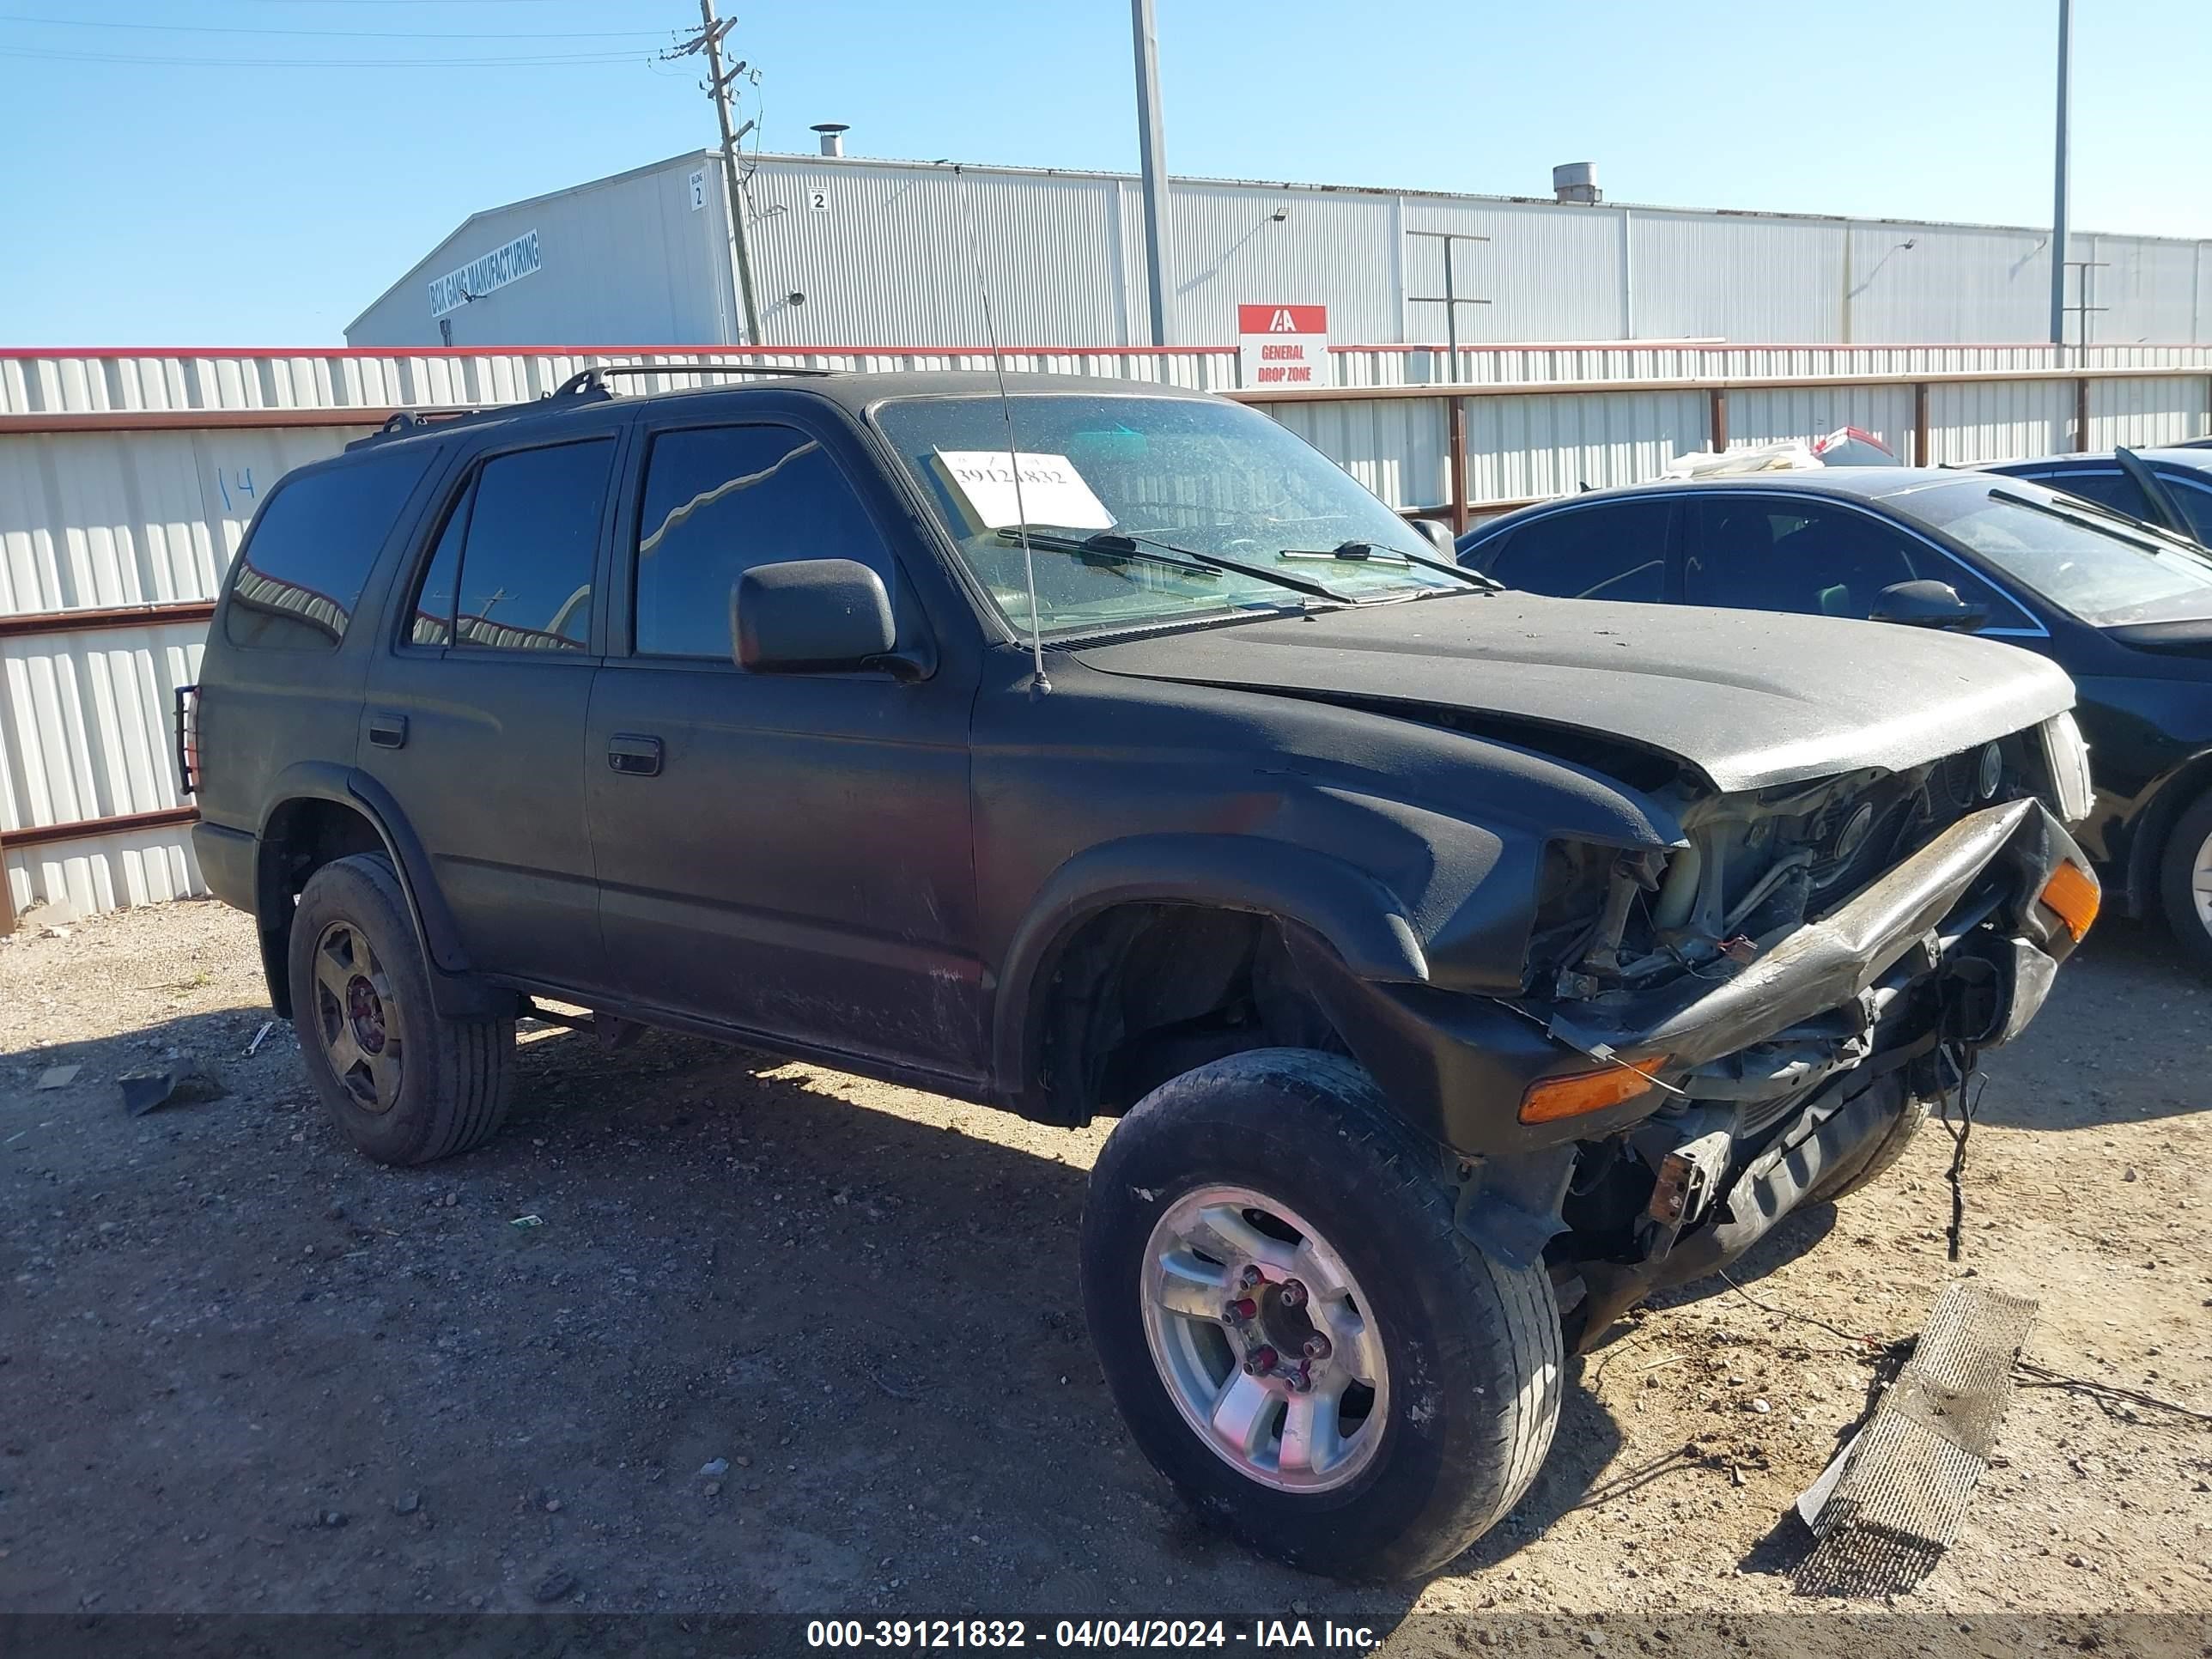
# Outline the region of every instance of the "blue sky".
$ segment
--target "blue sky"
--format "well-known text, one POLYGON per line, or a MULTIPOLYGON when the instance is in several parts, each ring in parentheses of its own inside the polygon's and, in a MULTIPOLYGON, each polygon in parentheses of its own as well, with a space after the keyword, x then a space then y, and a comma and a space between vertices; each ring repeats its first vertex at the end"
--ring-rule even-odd
MULTIPOLYGON (((694 67, 652 61, 696 10, 676 0, 0 0, 0 344, 322 344, 471 211, 713 143, 714 125, 694 67)), ((1594 160, 1609 200, 2047 224, 2056 0, 1580 0, 1158 1, 1169 161, 1176 173, 1544 195, 1553 162, 1594 160)), ((811 148, 811 122, 846 120, 852 154, 1129 170, 1136 160, 1127 7, 1121 0, 781 0, 774 6, 733 3, 736 51, 761 72, 746 100, 772 150, 811 148)), ((2212 238, 2212 0, 2075 0, 2075 227, 2212 238)))

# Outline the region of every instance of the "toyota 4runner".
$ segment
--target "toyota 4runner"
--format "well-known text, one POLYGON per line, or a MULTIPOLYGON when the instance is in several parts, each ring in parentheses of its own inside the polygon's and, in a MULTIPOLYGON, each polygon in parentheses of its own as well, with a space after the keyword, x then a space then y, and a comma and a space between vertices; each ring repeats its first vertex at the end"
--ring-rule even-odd
POLYGON ((1311 1569, 1372 1578, 1438 1566, 1516 1503, 1553 1440, 1565 1357, 1649 1291, 1720 1269, 1798 1206, 1841 1198, 1893 1163, 1935 1099, 2029 1020, 2098 908, 2099 889, 2066 829, 2088 805, 2069 681, 2042 659, 1973 638, 1818 618, 1546 599, 1497 590, 1277 422, 1220 398, 1124 381, 927 374, 778 378, 659 396, 616 397, 597 370, 534 404, 435 420, 407 416, 274 489, 235 560, 179 738, 203 814, 194 842, 209 886, 256 917, 269 988, 337 1125, 372 1158, 414 1164, 478 1145, 507 1110, 514 1022, 541 996, 589 1009, 606 1036, 646 1025, 708 1035, 1071 1125, 1117 1114, 1081 1217, 1083 1292, 1098 1357, 1136 1441, 1172 1483, 1255 1547, 1311 1569))

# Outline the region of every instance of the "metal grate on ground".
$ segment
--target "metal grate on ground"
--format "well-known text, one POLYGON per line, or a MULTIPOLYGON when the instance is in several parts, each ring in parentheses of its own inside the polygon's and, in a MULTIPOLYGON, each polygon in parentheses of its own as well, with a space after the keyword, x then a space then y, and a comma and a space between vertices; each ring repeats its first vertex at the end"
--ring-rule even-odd
POLYGON ((1940 1296, 1915 1352, 1843 1457, 1842 1468, 1813 1521, 1817 1543, 1795 1575, 1797 1593, 1820 1596, 1874 1597, 1905 1590, 1927 1575, 1957 1534, 1997 1434, 2008 1401, 2013 1368, 2035 1316, 2038 1303, 1955 1280, 1940 1296))

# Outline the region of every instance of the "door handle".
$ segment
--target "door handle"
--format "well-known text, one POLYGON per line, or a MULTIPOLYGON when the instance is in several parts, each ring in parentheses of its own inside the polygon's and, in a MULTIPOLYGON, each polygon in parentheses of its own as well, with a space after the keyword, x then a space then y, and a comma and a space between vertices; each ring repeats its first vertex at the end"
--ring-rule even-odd
POLYGON ((368 725, 368 739, 372 745, 395 750, 403 747, 406 739, 408 722, 404 714, 388 711, 378 711, 369 714, 368 725))
POLYGON ((611 769, 628 775, 656 775, 661 771, 662 744, 657 737, 635 734, 616 734, 610 738, 607 751, 608 763, 611 769))

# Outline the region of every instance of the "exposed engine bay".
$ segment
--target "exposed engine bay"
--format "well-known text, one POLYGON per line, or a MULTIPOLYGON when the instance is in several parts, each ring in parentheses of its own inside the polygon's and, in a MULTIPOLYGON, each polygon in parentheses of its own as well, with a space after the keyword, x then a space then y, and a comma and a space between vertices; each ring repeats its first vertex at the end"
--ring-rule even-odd
POLYGON ((1743 991, 1766 965, 1807 955, 1805 942, 1832 918, 1847 923, 1883 908, 1885 889, 1905 890, 1987 828, 2020 841, 2051 811, 2079 815, 2071 722, 2053 732, 2029 730, 1900 772, 1865 771, 1734 795, 1680 792, 1674 801, 1688 843, 1663 853, 1556 847, 1530 956, 1530 998, 1553 1038, 1639 1076, 1666 1096, 1639 1123, 1577 1146, 1559 1201, 1564 1232, 1548 1251, 1568 1301, 1588 1298, 1581 1328, 1590 1334, 1649 1289, 1704 1275, 1741 1254, 1798 1203, 1832 1195, 1881 1152, 1903 1114, 1960 1096, 1980 1050, 2014 1036, 2043 998, 2068 930, 2021 927, 2038 902, 2016 856, 1954 866, 1918 928, 1889 929, 1862 983, 1829 1006, 1804 1008, 1738 1047, 1723 1039, 1686 1046, 1661 1035, 1696 1030, 1692 1009, 1714 1009, 1757 1028, 1756 997, 1705 990, 1743 991), (1621 1042, 1622 1030, 1652 1031, 1648 1044, 1621 1042))

